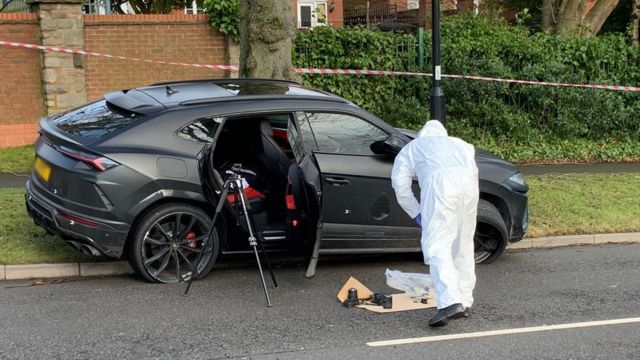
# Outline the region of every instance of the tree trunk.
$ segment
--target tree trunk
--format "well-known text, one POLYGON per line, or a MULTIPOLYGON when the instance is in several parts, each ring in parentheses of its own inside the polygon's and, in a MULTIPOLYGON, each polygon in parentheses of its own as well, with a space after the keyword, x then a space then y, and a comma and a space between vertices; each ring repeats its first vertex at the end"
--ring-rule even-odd
POLYGON ((603 25, 606 20, 617 6, 620 0, 598 0, 596 3, 586 16, 585 21, 589 26, 586 30, 585 35, 589 36, 591 35, 595 35, 599 32, 603 25))
POLYGON ((292 64, 291 52, 293 39, 296 30, 292 1, 274 0, 240 0, 240 76, 251 78, 267 78, 300 81, 292 64))
POLYGON ((634 0, 633 5, 631 17, 631 40, 634 45, 638 46, 640 43, 640 0, 634 0))
POLYGON ((553 0, 543 0, 543 6, 541 10, 542 14, 542 19, 543 29, 547 30, 554 33, 555 27, 555 18, 556 14, 555 1, 553 0))
POLYGON ((558 11, 556 30, 556 34, 564 36, 573 35, 579 33, 580 29, 579 29, 582 24, 582 15, 583 13, 585 0, 563 0, 558 11))
POLYGON ((618 4, 620 0, 596 0, 592 8, 587 12, 585 12, 585 6, 586 0, 543 0, 543 24, 545 28, 554 31, 556 34, 565 36, 572 35, 579 35, 584 37, 596 35, 600 30, 606 20, 611 14, 618 4), (560 1, 559 8, 554 7, 554 1, 560 1), (555 24, 555 28, 551 27, 555 24))

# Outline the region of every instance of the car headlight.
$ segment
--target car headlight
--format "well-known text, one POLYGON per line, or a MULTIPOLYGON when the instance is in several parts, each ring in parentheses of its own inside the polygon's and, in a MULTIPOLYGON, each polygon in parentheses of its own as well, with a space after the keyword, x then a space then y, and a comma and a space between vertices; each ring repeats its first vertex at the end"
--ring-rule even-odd
POLYGON ((520 193, 527 193, 529 189, 527 184, 522 173, 518 172, 516 173, 515 173, 506 180, 507 185, 513 190, 520 193))
POLYGON ((522 186, 526 186, 526 183, 523 175, 521 172, 517 172, 510 177, 509 176, 508 181, 518 184, 522 186))

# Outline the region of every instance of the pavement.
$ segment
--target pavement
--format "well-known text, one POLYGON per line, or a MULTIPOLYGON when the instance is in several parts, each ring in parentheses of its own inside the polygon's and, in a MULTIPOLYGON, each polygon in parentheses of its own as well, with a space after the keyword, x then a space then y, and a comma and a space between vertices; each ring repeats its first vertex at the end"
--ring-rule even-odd
POLYGON ((29 175, 24 174, 6 173, 0 173, 0 188, 7 188, 24 187, 29 175))
POLYGON ((594 164, 543 164, 521 165, 517 165, 518 169, 525 175, 565 174, 584 173, 640 173, 640 163, 598 163, 594 164))
MULTIPOLYGON (((76 277, 119 275, 131 274, 132 270, 126 261, 113 261, 112 262, 44 264, 0 265, 0 280, 11 280, 45 278, 76 277)), ((640 244, 640 233, 615 233, 613 234, 598 234, 544 237, 536 238, 526 238, 519 242, 511 245, 507 248, 507 252, 524 251, 534 249, 546 249, 571 246, 581 246, 611 244, 640 244)))

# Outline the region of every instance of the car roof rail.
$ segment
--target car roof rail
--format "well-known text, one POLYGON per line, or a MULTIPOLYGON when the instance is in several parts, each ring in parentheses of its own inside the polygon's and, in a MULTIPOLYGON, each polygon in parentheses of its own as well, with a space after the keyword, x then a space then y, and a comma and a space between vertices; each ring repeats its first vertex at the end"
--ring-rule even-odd
POLYGON ((174 84, 189 83, 214 82, 212 83, 216 84, 228 82, 266 82, 289 83, 299 85, 301 85, 301 83, 295 81, 289 80, 270 79, 264 78, 210 78, 208 79, 181 80, 162 82, 152 84, 148 86, 161 86, 174 84))
POLYGON ((246 95, 248 96, 224 97, 218 97, 197 99, 181 102, 180 105, 197 105, 222 102, 239 101, 271 100, 298 100, 325 101, 337 103, 348 103, 347 101, 339 97, 299 95, 246 95))

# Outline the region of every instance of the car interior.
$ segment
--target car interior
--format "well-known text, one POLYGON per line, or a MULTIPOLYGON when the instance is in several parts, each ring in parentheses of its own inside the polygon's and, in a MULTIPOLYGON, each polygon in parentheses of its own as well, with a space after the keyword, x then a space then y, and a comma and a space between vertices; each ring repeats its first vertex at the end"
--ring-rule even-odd
MULTIPOLYGON (((304 202, 302 178, 287 138, 287 125, 291 115, 287 114, 246 116, 226 119, 213 151, 213 163, 218 185, 222 187, 227 171, 235 164, 242 164, 243 168, 253 171, 257 176, 246 175, 247 186, 245 192, 257 230, 262 232, 264 243, 287 242, 287 235, 295 232, 300 220, 304 215, 304 202)), ((233 195, 229 195, 226 200, 233 209, 235 199, 233 195)))

